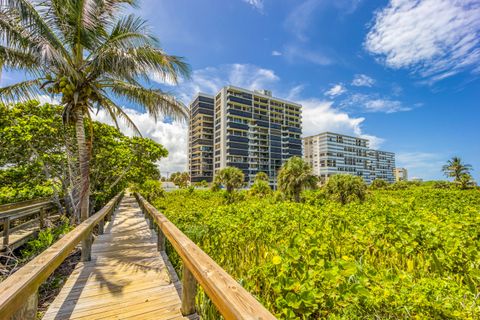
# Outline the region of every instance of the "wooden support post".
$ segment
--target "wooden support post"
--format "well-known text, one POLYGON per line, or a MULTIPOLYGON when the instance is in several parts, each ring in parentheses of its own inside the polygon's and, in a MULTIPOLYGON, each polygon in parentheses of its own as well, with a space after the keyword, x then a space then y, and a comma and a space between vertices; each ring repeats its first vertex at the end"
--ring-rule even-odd
POLYGON ((157 227, 157 247, 158 251, 165 251, 165 236, 162 231, 160 227, 158 225, 157 227))
POLYGON ((10 320, 33 320, 37 319, 38 297, 38 292, 36 292, 27 298, 26 298, 25 302, 22 307, 18 310, 11 316, 10 320))
POLYGON ((103 219, 102 218, 98 224, 98 232, 99 234, 103 234, 104 232, 104 224, 105 220, 103 219))
POLYGON ((93 240, 92 233, 89 233, 86 237, 86 238, 82 240, 81 249, 81 261, 84 262, 91 261, 91 249, 93 240))
POLYGON ((196 280, 193 275, 188 268, 187 268, 184 263, 183 267, 182 290, 181 311, 184 316, 192 315, 196 312, 195 305, 195 300, 197 289, 197 284, 196 280))
POLYGON ((40 207, 39 216, 39 223, 40 229, 43 229, 45 226, 45 216, 46 216, 45 212, 45 208, 43 206, 41 209, 40 207))
POLYGON ((151 215, 148 215, 149 223, 149 227, 152 231, 154 229, 154 225, 153 218, 151 215))
POLYGON ((9 245, 9 241, 10 225, 10 217, 6 217, 4 218, 3 229, 3 246, 5 247, 9 245))

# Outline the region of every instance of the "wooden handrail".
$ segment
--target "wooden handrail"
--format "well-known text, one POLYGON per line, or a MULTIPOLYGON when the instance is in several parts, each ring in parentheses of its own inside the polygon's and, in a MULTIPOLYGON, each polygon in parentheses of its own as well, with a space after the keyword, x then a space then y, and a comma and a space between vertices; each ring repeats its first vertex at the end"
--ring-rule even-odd
MULTIPOLYGON (((160 232, 158 232, 159 238, 158 242, 160 248, 163 241, 162 236, 167 238, 183 261, 184 269, 184 274, 182 294, 182 313, 185 307, 190 310, 191 306, 186 306, 186 300, 192 301, 192 295, 194 300, 195 295, 185 290, 192 287, 191 278, 192 274, 195 280, 199 283, 225 319, 250 319, 276 319, 269 311, 224 270, 171 222, 139 194, 135 194, 141 208, 158 227, 160 232)), ((183 315, 189 315, 187 310, 183 315)))
POLYGON ((0 319, 9 319, 21 309, 32 296, 36 296, 39 287, 68 256, 75 247, 81 241, 91 236, 91 234, 95 226, 100 223, 116 208, 124 193, 120 193, 112 199, 99 211, 80 224, 73 230, 60 239, 47 249, 6 279, 0 285, 0 319))

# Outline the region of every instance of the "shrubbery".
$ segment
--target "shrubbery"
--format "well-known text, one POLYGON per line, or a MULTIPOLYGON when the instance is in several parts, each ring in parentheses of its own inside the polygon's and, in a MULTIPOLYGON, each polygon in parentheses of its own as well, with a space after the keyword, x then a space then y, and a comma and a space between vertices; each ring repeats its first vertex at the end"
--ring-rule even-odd
POLYGON ((328 198, 339 202, 342 204, 346 204, 353 201, 364 201, 366 196, 366 191, 367 187, 362 178, 357 176, 349 175, 342 175, 338 174, 340 175, 335 175, 329 178, 324 188, 325 194, 328 198))

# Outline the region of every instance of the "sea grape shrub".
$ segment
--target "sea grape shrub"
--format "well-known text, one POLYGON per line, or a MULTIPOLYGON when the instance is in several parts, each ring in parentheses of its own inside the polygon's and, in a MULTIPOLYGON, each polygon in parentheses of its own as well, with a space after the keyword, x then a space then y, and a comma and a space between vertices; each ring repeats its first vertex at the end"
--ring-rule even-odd
POLYGON ((330 199, 338 202, 344 205, 350 202, 357 201, 363 202, 365 200, 367 187, 362 178, 357 176, 349 175, 344 175, 340 174, 338 175, 334 175, 329 178, 324 188, 325 195, 330 199))
POLYGON ((162 186, 162 182, 158 180, 149 179, 144 182, 138 186, 138 190, 139 192, 147 201, 152 202, 157 199, 165 196, 165 192, 162 186))
POLYGON ((162 210, 169 219, 280 319, 317 319, 321 318, 342 319, 479 319, 478 290, 480 283, 480 228, 480 193, 476 190, 438 189, 412 186, 404 190, 372 190, 370 195, 364 202, 341 206, 335 201, 326 198, 320 207, 313 199, 316 194, 304 192, 305 202, 299 203, 277 199, 275 193, 265 197, 248 197, 231 204, 225 204, 222 193, 197 190, 192 197, 187 191, 170 192, 153 203, 162 210))
POLYGON ((388 182, 382 179, 377 179, 373 180, 369 187, 370 189, 375 190, 381 189, 385 189, 389 186, 388 182))

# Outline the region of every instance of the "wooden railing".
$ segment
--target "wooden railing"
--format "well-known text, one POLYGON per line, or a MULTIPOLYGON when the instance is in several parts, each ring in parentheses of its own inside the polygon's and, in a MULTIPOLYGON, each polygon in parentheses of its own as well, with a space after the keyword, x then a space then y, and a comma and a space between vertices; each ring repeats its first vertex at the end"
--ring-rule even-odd
MULTIPOLYGON (((0 319, 33 319, 36 312, 38 296, 37 293, 39 287, 68 256, 73 250, 82 240, 89 239, 87 242, 91 243, 92 233, 95 226, 99 226, 98 232, 103 234, 104 222, 111 219, 111 215, 122 198, 123 194, 122 192, 112 199, 100 210, 63 237, 46 250, 6 279, 0 285, 0 319)), ((82 252, 82 261, 90 260, 91 246, 87 246, 86 252, 82 252)))
POLYGON ((182 314, 186 316, 195 313, 195 301, 197 282, 203 289, 225 319, 259 319, 276 319, 272 314, 236 281, 211 258, 164 216, 159 212, 139 194, 135 194, 138 202, 142 210, 150 222, 150 226, 156 228, 158 239, 158 248, 161 252, 165 250, 165 238, 169 241, 182 260, 183 264, 182 291, 182 303, 181 308, 182 314))
POLYGON ((44 227, 45 221, 49 214, 56 211, 51 210, 56 208, 51 200, 44 198, 35 200, 3 205, 0 206, 0 223, 3 228, 1 234, 3 241, 0 250, 1 250, 7 247, 14 249, 21 245, 37 232, 36 231, 44 227), (10 236, 11 234, 26 228, 35 226, 31 230, 31 231, 16 238, 11 241, 10 236), (14 223, 20 220, 20 224, 14 223))

